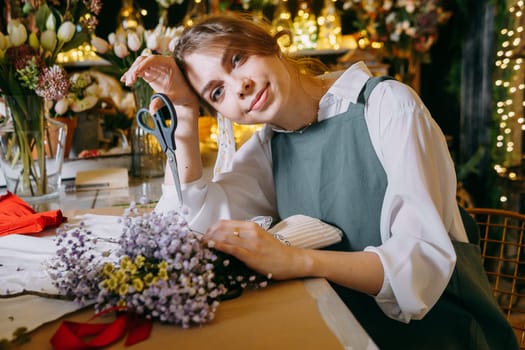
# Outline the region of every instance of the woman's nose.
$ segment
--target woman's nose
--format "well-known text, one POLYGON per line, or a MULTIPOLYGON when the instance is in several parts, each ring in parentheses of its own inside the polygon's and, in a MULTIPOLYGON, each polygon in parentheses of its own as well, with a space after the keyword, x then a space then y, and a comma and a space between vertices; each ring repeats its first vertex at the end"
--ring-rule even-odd
POLYGON ((239 90, 238 95, 241 98, 243 98, 251 94, 251 93, 253 89, 253 82, 249 79, 244 79, 241 81, 241 85, 239 90))

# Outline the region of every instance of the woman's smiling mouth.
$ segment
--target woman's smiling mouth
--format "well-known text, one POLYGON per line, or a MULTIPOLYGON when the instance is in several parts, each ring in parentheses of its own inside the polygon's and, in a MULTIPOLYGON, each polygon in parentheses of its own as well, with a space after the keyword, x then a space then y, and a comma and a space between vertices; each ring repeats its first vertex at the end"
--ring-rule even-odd
POLYGON ((250 107, 249 111, 257 111, 261 109, 262 109, 268 98, 268 92, 269 82, 264 88, 260 90, 252 101, 250 107))

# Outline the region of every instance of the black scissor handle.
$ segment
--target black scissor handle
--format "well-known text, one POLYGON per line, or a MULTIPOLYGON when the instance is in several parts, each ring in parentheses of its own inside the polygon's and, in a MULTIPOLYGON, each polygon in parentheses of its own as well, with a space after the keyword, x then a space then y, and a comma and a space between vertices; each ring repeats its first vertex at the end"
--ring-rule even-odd
POLYGON ((154 93, 150 99, 151 103, 155 98, 160 98, 164 105, 155 112, 153 116, 158 128, 160 127, 164 135, 167 145, 169 149, 175 150, 176 148, 174 133, 178 123, 177 115, 174 107, 171 101, 165 94, 159 93, 154 93), (166 120, 171 120, 170 125, 167 125, 166 120))
POLYGON ((151 118, 151 120, 153 120, 151 116, 150 115, 149 110, 146 108, 140 108, 137 112, 136 116, 138 125, 147 132, 154 134, 155 133, 155 129, 149 125, 147 120, 151 118), (149 117, 145 119, 144 116, 149 116, 151 117, 149 117))
POLYGON ((176 148, 174 133, 177 126, 177 117, 175 109, 173 105, 167 96, 161 93, 154 93, 150 99, 150 103, 156 98, 160 98, 164 105, 156 111, 151 117, 154 124, 154 127, 149 126, 145 116, 150 114, 148 108, 140 108, 136 115, 137 121, 141 128, 143 128, 146 132, 154 134, 162 144, 163 150, 170 149, 175 150, 176 148), (171 121, 169 125, 165 122, 169 119, 171 121))

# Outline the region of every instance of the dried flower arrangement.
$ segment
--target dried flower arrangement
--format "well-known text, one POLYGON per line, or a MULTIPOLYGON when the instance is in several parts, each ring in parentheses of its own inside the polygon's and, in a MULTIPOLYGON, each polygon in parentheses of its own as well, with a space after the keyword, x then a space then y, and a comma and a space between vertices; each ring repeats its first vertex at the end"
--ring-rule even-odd
POLYGON ((61 293, 83 304, 94 302, 97 313, 112 309, 126 311, 146 318, 177 325, 184 328, 211 321, 221 300, 237 295, 245 288, 261 288, 268 284, 268 278, 252 271, 237 259, 214 250, 212 246, 203 243, 199 236, 190 229, 182 214, 174 211, 163 213, 152 212, 139 215, 136 206, 132 206, 121 218, 124 230, 119 240, 101 241, 82 225, 74 228, 65 226, 57 231, 57 258, 50 264, 49 271, 55 285, 61 293), (96 254, 97 245, 99 250, 103 247, 101 254, 96 254))

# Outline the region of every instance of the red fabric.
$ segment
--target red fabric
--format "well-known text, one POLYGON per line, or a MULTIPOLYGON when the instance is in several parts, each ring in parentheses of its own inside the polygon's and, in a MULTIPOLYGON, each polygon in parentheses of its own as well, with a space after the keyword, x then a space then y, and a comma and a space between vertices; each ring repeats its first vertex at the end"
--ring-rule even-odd
POLYGON ((147 320, 131 314, 124 314, 117 317, 113 322, 100 324, 81 323, 64 321, 53 336, 50 341, 55 350, 86 350, 104 347, 118 341, 128 332, 125 346, 130 346, 148 338, 150 334, 152 326, 151 320, 147 320), (82 338, 91 338, 91 341, 86 341, 82 338))
POLYGON ((4 195, 0 196, 0 236, 11 234, 28 234, 40 232, 46 229, 56 227, 68 219, 62 215, 61 210, 54 210, 40 213, 36 213, 29 204, 24 201, 19 197, 9 192, 4 195))

